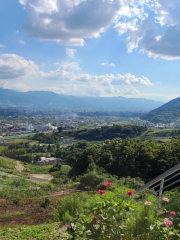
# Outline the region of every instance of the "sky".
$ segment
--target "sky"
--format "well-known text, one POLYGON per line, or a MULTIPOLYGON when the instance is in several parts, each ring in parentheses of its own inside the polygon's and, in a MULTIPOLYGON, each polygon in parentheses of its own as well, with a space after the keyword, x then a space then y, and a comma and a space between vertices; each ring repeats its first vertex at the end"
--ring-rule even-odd
POLYGON ((57 0, 0 0, 0 87, 24 92, 35 90, 53 91, 57 93, 78 96, 109 97, 119 96, 151 99, 166 102, 180 96, 180 0, 57 0))

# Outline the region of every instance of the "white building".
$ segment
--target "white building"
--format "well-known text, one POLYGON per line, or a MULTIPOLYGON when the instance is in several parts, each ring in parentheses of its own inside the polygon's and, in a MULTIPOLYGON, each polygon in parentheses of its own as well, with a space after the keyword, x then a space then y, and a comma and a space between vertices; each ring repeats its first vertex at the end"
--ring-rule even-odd
POLYGON ((51 123, 50 123, 43 125, 39 125, 35 126, 35 129, 38 131, 42 131, 53 130, 57 130, 57 127, 52 126, 51 123))
POLYGON ((49 158, 44 157, 40 157, 40 158, 37 163, 40 165, 51 165, 62 162, 62 159, 53 157, 49 158))
POLYGON ((24 127, 25 131, 34 131, 34 128, 32 124, 28 124, 30 125, 25 125, 24 127))

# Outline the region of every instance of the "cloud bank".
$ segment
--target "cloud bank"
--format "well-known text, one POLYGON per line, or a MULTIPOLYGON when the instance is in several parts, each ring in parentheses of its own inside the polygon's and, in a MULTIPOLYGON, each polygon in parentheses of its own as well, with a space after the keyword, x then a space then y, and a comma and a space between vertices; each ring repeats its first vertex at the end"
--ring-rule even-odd
POLYGON ((119 74, 115 75, 113 74, 95 75, 91 75, 86 73, 82 73, 78 62, 67 62, 55 63, 57 70, 45 72, 40 70, 36 64, 32 61, 26 60, 22 57, 14 54, 2 54, 0 57, 0 86, 18 90, 23 91, 30 90, 29 86, 22 82, 22 80, 26 80, 27 76, 33 75, 41 81, 49 81, 49 85, 52 85, 52 81, 59 87, 48 87, 59 93, 63 93, 75 95, 102 96, 109 95, 109 96, 126 94, 133 95, 138 94, 136 87, 141 86, 147 86, 145 87, 153 86, 153 83, 146 77, 137 77, 133 74, 129 73, 123 75, 119 74), (12 85, 12 80, 16 81, 12 85))
POLYGON ((26 76, 36 74, 38 70, 38 66, 32 61, 28 61, 23 58, 23 57, 13 54, 4 54, 0 55, 0 80, 11 80, 25 78, 26 76))
MULTIPOLYGON (((159 57, 167 60, 180 59, 180 0, 95 0, 19 0, 28 14, 26 21, 23 27, 27 32, 29 37, 39 39, 46 41, 56 41, 57 43, 72 46, 84 46, 86 38, 97 38, 110 27, 114 27, 115 31, 120 35, 126 34, 127 36, 126 41, 127 49, 129 53, 138 48, 140 51, 145 53, 150 57, 156 58, 159 57)), ((69 56, 73 57, 75 54, 69 51, 69 56)))

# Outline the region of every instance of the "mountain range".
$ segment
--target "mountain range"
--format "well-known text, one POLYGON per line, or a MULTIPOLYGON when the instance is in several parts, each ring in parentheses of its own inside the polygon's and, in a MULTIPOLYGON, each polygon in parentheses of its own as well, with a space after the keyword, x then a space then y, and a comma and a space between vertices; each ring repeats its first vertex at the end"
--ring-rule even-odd
POLYGON ((163 103, 159 101, 155 101, 141 98, 127 98, 119 96, 120 97, 88 97, 84 96, 82 97, 74 96, 59 94, 53 92, 47 91, 38 91, 18 92, 11 90, 0 88, 0 106, 23 107, 47 108, 60 108, 79 109, 112 110, 135 111, 149 111, 156 108, 161 106, 163 103))
POLYGON ((168 123, 173 122, 177 120, 180 120, 180 97, 175 99, 174 99, 163 105, 154 110, 151 111, 141 116, 141 119, 150 121, 156 123, 168 123))

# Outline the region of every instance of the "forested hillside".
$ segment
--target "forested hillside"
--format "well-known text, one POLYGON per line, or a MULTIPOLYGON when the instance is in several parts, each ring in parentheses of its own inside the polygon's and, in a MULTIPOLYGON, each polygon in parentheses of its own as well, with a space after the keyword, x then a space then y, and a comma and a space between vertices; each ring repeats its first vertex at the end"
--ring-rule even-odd
POLYGON ((172 122, 176 120, 180 119, 180 98, 176 98, 161 106, 160 107, 145 114, 140 117, 141 119, 151 121, 149 122, 159 123, 159 122, 163 123, 167 123, 172 122))
POLYGON ((141 119, 151 121, 149 122, 158 123, 169 123, 174 121, 180 119, 180 106, 175 107, 167 108, 159 109, 159 108, 152 111, 141 116, 141 119))
POLYGON ((171 143, 157 144, 152 140, 141 142, 139 140, 131 139, 127 139, 125 140, 117 138, 112 140, 107 140, 102 144, 98 144, 92 145, 81 151, 77 153, 73 153, 67 158, 67 162, 72 168, 70 175, 75 176, 85 174, 88 169, 92 163, 95 164, 99 172, 103 173, 104 172, 115 175, 119 178, 131 176, 132 177, 139 177, 146 182, 154 178, 170 168, 174 166, 179 163, 180 159, 180 139, 174 140, 173 139, 171 143))
POLYGON ((40 143, 53 144, 57 144, 58 141, 59 143, 59 137, 61 136, 72 137, 80 140, 84 139, 85 140, 97 141, 109 139, 118 138, 117 137, 125 139, 126 138, 132 138, 138 136, 139 136, 146 131, 147 131, 147 127, 145 126, 126 125, 124 126, 119 125, 116 125, 112 126, 106 126, 99 128, 90 129, 86 129, 70 131, 66 131, 59 133, 53 133, 47 134, 41 133, 37 134, 32 137, 32 140, 39 141, 40 143))
POLYGON ((94 141, 110 139, 116 138, 118 137, 123 139, 128 138, 132 138, 138 136, 140 136, 143 132, 147 131, 147 127, 145 126, 135 126, 127 125, 125 126, 115 125, 111 127, 109 127, 107 126, 99 128, 91 129, 86 129, 74 131, 70 131, 64 134, 68 135, 66 136, 74 137, 77 139, 94 140, 94 141))

